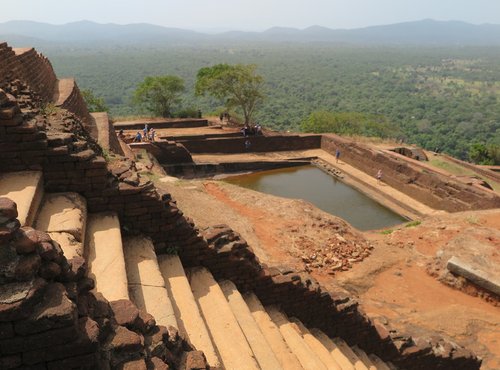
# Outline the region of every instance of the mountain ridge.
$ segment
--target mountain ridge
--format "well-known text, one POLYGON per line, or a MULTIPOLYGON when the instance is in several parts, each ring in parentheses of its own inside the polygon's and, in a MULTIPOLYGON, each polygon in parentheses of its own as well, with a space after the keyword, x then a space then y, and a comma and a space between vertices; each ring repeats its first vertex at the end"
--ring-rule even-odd
POLYGON ((272 27, 263 31, 229 31, 218 33, 205 33, 181 28, 167 27, 145 23, 137 23, 122 25, 114 23, 108 23, 104 24, 86 20, 68 23, 63 25, 54 25, 40 22, 16 20, 0 23, 0 39, 4 38, 8 41, 13 38, 33 38, 48 42, 96 42, 103 41, 121 43, 148 42, 152 43, 173 42, 217 41, 233 40, 238 41, 289 42, 332 42, 362 44, 414 44, 437 45, 445 44, 462 45, 500 45, 500 24, 487 24, 476 25, 461 21, 438 21, 429 19, 424 20, 372 26, 353 29, 334 29, 318 25, 314 25, 301 29, 290 27, 272 27))

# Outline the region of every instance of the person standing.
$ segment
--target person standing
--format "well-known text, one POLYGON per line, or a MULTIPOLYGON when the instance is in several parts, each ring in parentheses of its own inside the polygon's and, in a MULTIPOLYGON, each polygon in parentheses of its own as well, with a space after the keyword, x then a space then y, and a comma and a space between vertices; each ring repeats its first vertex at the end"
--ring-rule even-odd
POLYGON ((381 183, 380 182, 382 178, 383 174, 381 169, 379 169, 376 176, 377 180, 377 183, 381 183))
POLYGON ((338 147, 336 150, 335 156, 336 158, 336 163, 340 162, 339 161, 339 160, 341 153, 338 147))

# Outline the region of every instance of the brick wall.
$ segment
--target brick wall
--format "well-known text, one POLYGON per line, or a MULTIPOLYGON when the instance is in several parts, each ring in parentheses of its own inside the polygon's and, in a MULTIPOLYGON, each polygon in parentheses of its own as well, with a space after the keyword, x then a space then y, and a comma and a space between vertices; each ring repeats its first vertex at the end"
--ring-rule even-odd
POLYGON ((433 173, 411 165, 405 161, 367 147, 353 141, 333 135, 323 135, 320 148, 334 155, 338 147, 342 154, 342 160, 351 165, 375 177, 377 172, 380 168, 383 173, 383 182, 433 208, 454 212, 478 209, 488 209, 500 207, 500 196, 471 187, 437 173, 433 173))
MULTIPOLYGON (((0 255, 0 352, 0 369, 42 369, 46 370, 131 368, 144 369, 186 368, 187 357, 197 357, 204 360, 195 350, 178 335, 176 329, 156 326, 154 318, 144 311, 139 311, 133 303, 127 300, 108 302, 99 294, 91 293, 95 283, 86 277, 86 266, 82 257, 75 257, 68 261, 57 243, 51 240, 48 234, 26 227, 20 228, 16 204, 7 198, 0 198, 0 247, 2 251, 0 255)), ((207 368, 202 360, 200 368, 207 368)))
POLYGON ((45 103, 52 100, 57 79, 51 64, 47 58, 37 52, 32 48, 28 49, 13 49, 16 53, 19 65, 20 64, 24 72, 24 80, 29 83, 30 88, 42 98, 45 103))
POLYGON ((98 136, 98 132, 95 121, 91 116, 81 93, 75 80, 71 78, 71 79, 60 80, 56 89, 55 94, 57 98, 55 103, 57 107, 65 109, 79 117, 84 124, 84 126, 89 133, 91 137, 97 140, 98 136))
POLYGON ((223 153, 227 154, 234 153, 257 152, 280 151, 290 151, 297 150, 318 149, 321 145, 321 135, 288 135, 286 136, 254 136, 246 138, 242 137, 236 138, 222 138, 199 140, 176 140, 180 143, 184 145, 189 152, 194 153, 223 153), (250 141, 250 147, 247 151, 245 144, 246 139, 250 141))
POLYGON ((56 82, 56 77, 51 64, 48 59, 31 48, 29 49, 13 49, 5 43, 0 43, 0 88, 5 88, 8 83, 18 79, 28 84, 28 85, 33 92, 39 95, 44 103, 50 102, 53 98, 53 94, 56 82))

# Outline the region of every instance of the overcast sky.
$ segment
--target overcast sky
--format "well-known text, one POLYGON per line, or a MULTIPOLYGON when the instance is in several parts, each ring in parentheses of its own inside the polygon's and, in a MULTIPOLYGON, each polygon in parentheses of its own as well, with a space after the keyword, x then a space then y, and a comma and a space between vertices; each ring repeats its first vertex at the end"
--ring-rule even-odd
POLYGON ((18 0, 12 1, 0 0, 0 22, 12 20, 31 20, 56 24, 61 24, 81 20, 89 20, 101 23, 113 23, 124 24, 145 22, 170 27, 201 30, 214 29, 262 30, 275 26, 303 28, 313 25, 319 25, 331 28, 354 28, 430 18, 438 20, 461 20, 476 24, 485 23, 493 23, 500 24, 500 0, 141 0, 18 0))

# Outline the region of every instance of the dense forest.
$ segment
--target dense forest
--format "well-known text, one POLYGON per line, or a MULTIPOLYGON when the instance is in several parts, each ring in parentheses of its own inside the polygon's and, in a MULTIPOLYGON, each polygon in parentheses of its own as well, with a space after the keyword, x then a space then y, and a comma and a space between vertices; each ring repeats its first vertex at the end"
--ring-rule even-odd
POLYGON ((147 76, 174 74, 184 79, 186 87, 181 108, 199 108, 205 113, 214 112, 221 108, 222 102, 207 98, 194 97, 194 86, 197 70, 218 63, 234 63, 257 64, 259 73, 265 78, 266 100, 257 112, 255 119, 265 126, 281 130, 299 130, 302 122, 314 112, 323 111, 336 113, 355 112, 378 117, 398 128, 393 135, 430 149, 439 149, 464 159, 468 158, 468 152, 472 144, 500 145, 500 47, 358 47, 345 45, 284 43, 279 44, 249 43, 236 45, 221 44, 184 46, 92 47, 47 47, 41 50, 51 59, 58 76, 75 76, 81 88, 92 90, 94 94, 103 98, 114 116, 136 115, 140 113, 130 102, 135 88, 147 76))

